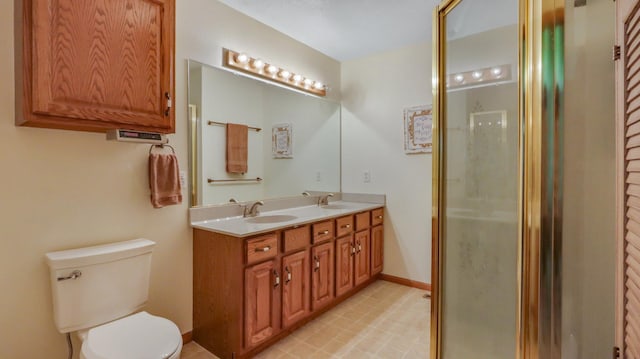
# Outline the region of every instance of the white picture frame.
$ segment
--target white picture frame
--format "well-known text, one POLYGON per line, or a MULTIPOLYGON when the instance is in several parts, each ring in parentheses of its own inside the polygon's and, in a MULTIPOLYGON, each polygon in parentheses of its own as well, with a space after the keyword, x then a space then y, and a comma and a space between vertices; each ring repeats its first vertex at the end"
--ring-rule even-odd
POLYGON ((272 128, 272 154, 273 158, 293 158, 292 147, 293 149, 292 136, 292 124, 288 123, 283 123, 281 124, 274 124, 272 128))
POLYGON ((422 105, 404 109, 404 149, 406 154, 423 153, 432 153, 432 125, 433 121, 432 114, 432 105, 422 105))

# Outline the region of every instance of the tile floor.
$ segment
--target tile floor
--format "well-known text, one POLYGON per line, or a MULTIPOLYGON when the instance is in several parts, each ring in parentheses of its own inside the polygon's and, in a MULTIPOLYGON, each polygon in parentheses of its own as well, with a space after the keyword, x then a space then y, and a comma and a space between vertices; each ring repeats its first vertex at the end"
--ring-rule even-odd
MULTIPOLYGON (((428 358, 429 352, 430 301, 424 298, 425 291, 384 281, 377 281, 344 302, 304 326, 256 356, 261 359, 282 358, 370 358, 411 359, 428 358)), ((182 359, 215 359, 216 357, 192 341, 183 348, 182 359)))

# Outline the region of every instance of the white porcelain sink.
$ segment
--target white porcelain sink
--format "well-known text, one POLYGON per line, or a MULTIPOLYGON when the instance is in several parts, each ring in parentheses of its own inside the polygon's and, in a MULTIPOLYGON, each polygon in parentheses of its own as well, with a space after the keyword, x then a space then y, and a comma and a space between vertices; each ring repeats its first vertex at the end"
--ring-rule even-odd
POLYGON ((284 222, 293 220, 299 217, 292 215, 266 215, 264 216, 259 216, 245 219, 245 221, 249 223, 264 224, 284 222))

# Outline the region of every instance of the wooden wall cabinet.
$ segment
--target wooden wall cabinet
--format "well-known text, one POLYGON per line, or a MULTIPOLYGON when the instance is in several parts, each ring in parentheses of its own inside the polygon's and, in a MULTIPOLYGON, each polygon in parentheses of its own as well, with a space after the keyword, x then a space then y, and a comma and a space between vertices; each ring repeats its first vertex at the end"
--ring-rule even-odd
POLYGON ((171 133, 175 132, 175 113, 172 103, 174 95, 175 0, 130 0, 124 1, 78 0, 16 0, 16 125, 100 132, 116 128, 171 133))
POLYGON ((247 238, 240 238, 199 229, 194 229, 193 265, 194 295, 193 337, 195 341, 220 358, 249 358, 310 320, 316 317, 372 282, 382 259, 372 247, 382 246, 382 225, 371 228, 371 212, 363 212, 356 215, 351 215, 271 232, 247 238), (362 229, 354 234, 354 228, 362 229))

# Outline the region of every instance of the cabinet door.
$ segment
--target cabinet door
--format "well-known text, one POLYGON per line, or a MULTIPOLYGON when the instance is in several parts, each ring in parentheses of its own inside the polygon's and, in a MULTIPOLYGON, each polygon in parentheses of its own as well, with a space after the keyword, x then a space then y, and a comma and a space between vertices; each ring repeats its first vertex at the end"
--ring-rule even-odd
POLYGON ((309 262, 309 250, 295 253, 282 258, 282 271, 283 279, 282 302, 282 320, 283 328, 288 326, 305 317, 310 313, 310 309, 309 262))
POLYGON ((169 133, 174 131, 174 112, 170 105, 173 96, 175 0, 138 0, 116 1, 92 0, 25 0, 23 12, 24 49, 23 79, 25 100, 22 109, 24 118, 17 119, 17 123, 32 126, 97 131, 113 128, 135 129, 169 133))
POLYGON ((358 232, 355 234, 354 243, 356 249, 355 260, 355 271, 354 275, 355 277, 354 281, 356 286, 366 281, 370 276, 370 233, 368 229, 364 231, 358 232))
POLYGON ((383 233, 384 233, 382 224, 371 228, 371 274, 372 276, 381 272, 383 268, 383 248, 384 250, 383 233))
POLYGON ((334 297, 334 283, 335 279, 334 270, 334 242, 330 242, 312 248, 312 295, 311 299, 312 303, 312 309, 316 310, 331 302, 334 297))
POLYGON ((276 262, 273 260, 249 267, 245 269, 245 304, 244 317, 245 339, 245 346, 250 347, 254 346, 264 341, 270 337, 276 332, 278 323, 277 316, 278 293, 280 282, 280 276, 276 269, 276 262))
POLYGON ((353 235, 343 237, 336 240, 336 296, 339 296, 349 291, 353 286, 353 273, 354 275, 353 267, 355 251, 355 247, 353 245, 353 235))

